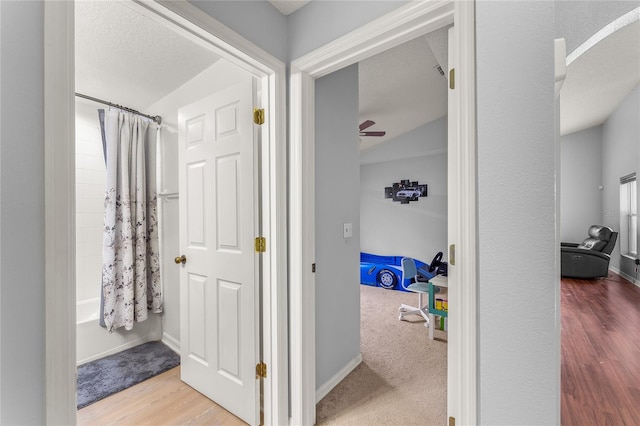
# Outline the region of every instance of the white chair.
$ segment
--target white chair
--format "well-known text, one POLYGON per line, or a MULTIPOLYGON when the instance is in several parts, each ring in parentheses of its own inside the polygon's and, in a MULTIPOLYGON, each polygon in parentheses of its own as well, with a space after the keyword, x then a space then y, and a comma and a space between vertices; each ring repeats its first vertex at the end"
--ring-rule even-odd
POLYGON ((399 310, 399 320, 404 320, 404 317, 410 315, 421 315, 425 320, 425 327, 429 327, 429 321, 428 298, 429 287, 428 280, 418 275, 414 259, 410 258, 403 258, 401 262, 402 264, 402 279, 401 284, 406 290, 418 293, 418 307, 401 304, 399 310), (411 284, 405 287, 405 280, 410 280, 411 284))

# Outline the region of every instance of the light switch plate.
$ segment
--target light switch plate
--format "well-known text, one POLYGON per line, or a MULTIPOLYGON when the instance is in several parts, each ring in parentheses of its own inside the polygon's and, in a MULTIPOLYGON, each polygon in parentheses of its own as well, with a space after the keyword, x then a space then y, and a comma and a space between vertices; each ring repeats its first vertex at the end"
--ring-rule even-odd
POLYGON ((352 223, 344 223, 343 226, 344 224, 343 232, 344 238, 349 238, 353 237, 353 227, 352 223))

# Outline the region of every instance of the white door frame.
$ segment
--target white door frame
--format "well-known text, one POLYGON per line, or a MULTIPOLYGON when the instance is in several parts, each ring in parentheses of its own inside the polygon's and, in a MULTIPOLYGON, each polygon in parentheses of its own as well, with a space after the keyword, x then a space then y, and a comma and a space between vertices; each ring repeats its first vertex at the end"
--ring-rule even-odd
POLYGON ((458 424, 475 424, 477 383, 476 361, 476 213, 475 38, 475 2, 430 0, 411 2, 292 62, 290 86, 290 176, 289 180, 290 202, 290 303, 291 425, 310 425, 315 423, 316 386, 315 379, 315 278, 311 268, 315 258, 315 248, 314 91, 315 79, 454 22, 455 17, 456 80, 456 97, 458 108, 455 130, 457 137, 449 143, 449 182, 448 187, 449 209, 448 241, 456 246, 455 265, 450 265, 450 310, 448 342, 448 415, 455 418, 458 424))
MULTIPOLYGON (((45 282, 46 302, 46 424, 76 424, 76 415, 75 226, 75 176, 74 20, 74 6, 72 1, 46 1, 45 6, 44 26, 45 32, 45 248, 46 270, 45 282)), ((288 424, 287 255, 287 217, 280 212, 286 211, 286 71, 283 63, 188 2, 158 0, 153 2, 133 0, 132 6, 145 11, 145 15, 160 22, 173 24, 185 35, 214 49, 219 55, 263 80, 262 102, 267 111, 262 140, 268 147, 262 151, 262 229, 267 241, 267 250, 263 258, 263 360, 268 366, 268 374, 264 384, 265 424, 284 425, 288 424)))

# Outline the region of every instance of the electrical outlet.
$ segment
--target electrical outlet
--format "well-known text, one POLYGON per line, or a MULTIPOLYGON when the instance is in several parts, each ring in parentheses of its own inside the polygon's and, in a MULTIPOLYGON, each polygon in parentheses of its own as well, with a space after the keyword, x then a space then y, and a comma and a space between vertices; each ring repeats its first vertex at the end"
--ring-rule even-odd
POLYGON ((343 234, 344 238, 349 238, 353 237, 353 227, 352 223, 344 223, 343 226, 343 234))

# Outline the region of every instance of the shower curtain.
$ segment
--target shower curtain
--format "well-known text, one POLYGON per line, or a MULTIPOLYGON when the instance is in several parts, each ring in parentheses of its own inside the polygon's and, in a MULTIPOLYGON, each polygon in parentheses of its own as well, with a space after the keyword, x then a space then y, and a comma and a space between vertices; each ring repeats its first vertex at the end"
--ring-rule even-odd
POLYGON ((147 319, 149 310, 156 313, 162 312, 163 298, 160 278, 158 234, 156 174, 156 150, 157 126, 148 119, 114 109, 106 112, 104 118, 104 140, 107 174, 103 238, 102 296, 102 319, 109 332, 121 327, 131 331, 134 323, 147 319))

